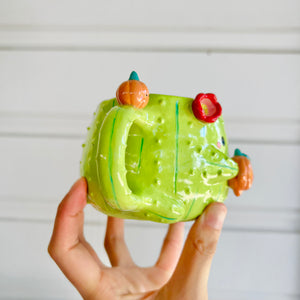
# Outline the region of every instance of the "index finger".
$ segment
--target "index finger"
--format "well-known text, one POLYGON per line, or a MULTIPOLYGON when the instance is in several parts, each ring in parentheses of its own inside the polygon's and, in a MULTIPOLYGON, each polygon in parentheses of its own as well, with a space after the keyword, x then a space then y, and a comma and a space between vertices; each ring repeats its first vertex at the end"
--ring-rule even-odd
POLYGON ((83 297, 92 294, 96 289, 99 284, 101 273, 99 265, 89 250, 86 246, 86 242, 83 235, 83 229, 84 217, 83 210, 86 204, 87 190, 87 185, 84 178, 79 178, 60 204, 58 208, 53 233, 48 248, 49 254, 54 260, 65 275, 78 290, 83 297))

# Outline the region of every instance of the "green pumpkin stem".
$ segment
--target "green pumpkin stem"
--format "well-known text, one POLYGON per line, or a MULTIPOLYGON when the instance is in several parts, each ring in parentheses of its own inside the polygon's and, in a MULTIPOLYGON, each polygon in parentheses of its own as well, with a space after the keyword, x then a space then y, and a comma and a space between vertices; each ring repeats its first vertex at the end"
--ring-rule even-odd
POLYGON ((130 75, 129 80, 135 80, 139 81, 139 79, 138 74, 134 71, 132 71, 130 75))
POLYGON ((238 149, 235 149, 234 156, 242 156, 247 157, 250 161, 250 157, 244 153, 241 152, 240 149, 236 148, 238 149))

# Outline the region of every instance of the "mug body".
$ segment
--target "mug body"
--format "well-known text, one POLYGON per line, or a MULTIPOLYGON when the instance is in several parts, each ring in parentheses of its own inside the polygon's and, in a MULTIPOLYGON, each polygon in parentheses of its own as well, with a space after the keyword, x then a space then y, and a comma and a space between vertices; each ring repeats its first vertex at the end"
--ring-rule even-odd
POLYGON ((89 189, 88 194, 89 201, 98 209, 109 215, 124 218, 141 219, 167 223, 195 219, 211 201, 222 201, 226 198, 228 189, 227 181, 238 173, 238 168, 235 162, 227 156, 228 147, 222 116, 215 123, 207 123, 199 121, 194 115, 192 109, 193 98, 151 94, 148 105, 142 109, 124 106, 119 106, 115 99, 102 102, 99 106, 89 132, 81 165, 81 175, 86 177, 89 189))

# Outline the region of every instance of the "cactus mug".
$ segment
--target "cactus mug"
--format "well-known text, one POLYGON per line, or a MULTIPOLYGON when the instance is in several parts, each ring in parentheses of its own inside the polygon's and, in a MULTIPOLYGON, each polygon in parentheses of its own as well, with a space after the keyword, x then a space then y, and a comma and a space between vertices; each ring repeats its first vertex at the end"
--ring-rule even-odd
MULTIPOLYGON (((88 184, 88 201, 105 214, 122 218, 146 220, 165 223, 170 223, 192 220, 199 216, 207 205, 214 201, 223 202, 227 196, 229 180, 238 176, 240 166, 235 161, 227 156, 228 147, 220 105, 213 94, 199 94, 195 99, 183 97, 153 94, 149 94, 147 90, 131 90, 131 81, 138 81, 137 76, 134 72, 127 84, 123 83, 122 91, 118 90, 117 97, 100 103, 89 131, 83 154, 81 165, 81 175, 86 177, 88 184), (125 95, 125 101, 121 98, 125 95)), ((242 159, 248 159, 244 154, 242 159)), ((252 168, 248 173, 252 173, 252 168)))

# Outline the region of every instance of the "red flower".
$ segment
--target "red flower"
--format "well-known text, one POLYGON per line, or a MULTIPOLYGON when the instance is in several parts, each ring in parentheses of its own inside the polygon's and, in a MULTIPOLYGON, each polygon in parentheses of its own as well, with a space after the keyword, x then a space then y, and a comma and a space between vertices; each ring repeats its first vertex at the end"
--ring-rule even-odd
POLYGON ((211 93, 203 94, 205 93, 201 93, 197 95, 192 104, 192 109, 194 114, 196 118, 200 120, 208 123, 212 123, 216 121, 220 116, 222 113, 222 108, 215 95, 211 93))

